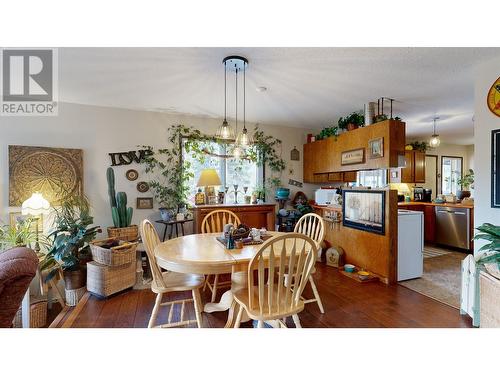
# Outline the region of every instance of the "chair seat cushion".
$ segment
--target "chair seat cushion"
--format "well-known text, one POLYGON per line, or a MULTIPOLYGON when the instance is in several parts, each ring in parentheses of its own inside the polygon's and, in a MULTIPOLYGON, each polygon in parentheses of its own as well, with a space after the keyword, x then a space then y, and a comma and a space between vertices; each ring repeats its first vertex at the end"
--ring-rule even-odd
POLYGON ((163 278, 166 288, 165 288, 153 281, 151 287, 153 292, 158 293, 162 293, 172 291, 184 291, 191 290, 199 288, 203 285, 205 280, 203 275, 193 274, 187 274, 168 271, 162 273, 163 278))
POLYGON ((267 320, 278 319, 299 313, 304 309, 304 302, 300 299, 297 305, 292 308, 290 307, 291 293, 289 293, 287 306, 285 304, 285 300, 284 296, 280 296, 280 304, 276 302, 278 297, 277 292, 278 288, 276 284, 273 291, 273 308, 269 312, 268 293, 266 287, 264 298, 263 311, 261 315, 258 300, 258 292, 257 288, 254 289, 252 306, 254 308, 250 310, 249 296, 249 292, 247 288, 241 289, 234 294, 234 298, 239 304, 243 306, 250 318, 257 320, 267 320))

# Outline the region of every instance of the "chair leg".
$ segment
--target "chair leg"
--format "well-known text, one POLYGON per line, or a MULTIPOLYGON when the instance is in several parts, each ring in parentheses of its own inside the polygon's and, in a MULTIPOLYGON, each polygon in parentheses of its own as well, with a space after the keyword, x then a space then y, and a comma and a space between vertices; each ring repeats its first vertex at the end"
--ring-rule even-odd
POLYGON ((202 310, 201 302, 201 298, 199 289, 193 289, 192 292, 194 306, 197 323, 198 328, 202 328, 202 323, 201 308, 202 310))
POLYGON ((218 279, 219 275, 215 275, 213 284, 212 289, 212 293, 211 302, 214 303, 216 298, 217 289, 218 279))
POLYGON ((205 282, 203 288, 203 292, 205 291, 209 282, 209 279, 210 275, 206 275, 205 278, 205 282))
POLYGON ((292 315, 292 318, 294 323, 297 329, 298 328, 302 328, 301 323, 300 325, 300 320, 297 314, 293 314, 295 315, 292 315))
POLYGON ((158 293, 155 302, 155 304, 152 311, 150 319, 148 324, 148 328, 152 328, 154 325, 159 309, 161 305, 162 297, 163 294, 162 293, 158 293))
POLYGON ((313 277, 310 274, 309 279, 309 281, 311 285, 312 290, 316 301, 320 310, 321 313, 324 314, 324 310, 321 299, 317 290, 313 277))
POLYGON ((243 311, 243 307, 242 306, 238 304, 239 305, 239 309, 238 312, 234 326, 234 328, 239 328, 240 326, 243 311))
POLYGON ((257 328, 264 328, 264 322, 263 320, 259 320, 258 323, 257 328))

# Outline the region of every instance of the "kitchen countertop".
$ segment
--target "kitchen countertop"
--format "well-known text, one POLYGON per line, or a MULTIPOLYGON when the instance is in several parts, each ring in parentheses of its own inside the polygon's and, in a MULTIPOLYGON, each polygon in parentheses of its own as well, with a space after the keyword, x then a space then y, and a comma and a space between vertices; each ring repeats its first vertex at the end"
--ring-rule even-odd
POLYGON ((446 207, 461 208, 465 208, 472 209, 475 207, 472 205, 463 205, 459 203, 445 203, 425 202, 418 202, 412 201, 410 202, 398 202, 398 206, 441 206, 446 207))

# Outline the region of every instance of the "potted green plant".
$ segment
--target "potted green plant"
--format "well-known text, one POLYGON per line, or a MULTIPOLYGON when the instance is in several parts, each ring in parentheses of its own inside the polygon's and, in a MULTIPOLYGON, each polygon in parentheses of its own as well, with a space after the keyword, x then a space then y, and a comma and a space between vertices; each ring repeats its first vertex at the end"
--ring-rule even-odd
POLYGON ((6 225, 0 227, 0 251, 6 250, 13 247, 28 247, 32 244, 38 243, 44 247, 49 246, 49 242, 46 236, 39 234, 37 234, 33 227, 34 218, 28 217, 26 220, 16 221, 14 226, 6 225))
POLYGON ((332 136, 337 137, 339 133, 339 126, 335 125, 334 126, 328 127, 323 128, 319 134, 314 138, 317 140, 319 140, 328 138, 332 136))
POLYGON ((111 209, 113 224, 115 226, 107 228, 108 236, 122 239, 128 241, 132 241, 138 238, 138 226, 131 224, 133 213, 133 207, 127 207, 127 194, 124 192, 115 193, 115 177, 113 167, 108 167, 106 174, 108 186, 108 195, 111 209))
POLYGON ((67 293, 76 290, 83 288, 86 284, 86 263, 91 260, 91 256, 89 244, 96 236, 101 231, 99 226, 91 226, 93 223, 93 218, 90 214, 90 204, 86 196, 80 195, 75 195, 71 196, 67 196, 61 200, 60 207, 54 207, 54 227, 48 236, 52 241, 52 246, 46 256, 41 263, 41 269, 48 269, 47 281, 55 275, 59 268, 62 268, 67 293))
POLYGON ((345 117, 340 117, 338 121, 338 128, 349 131, 356 129, 359 127, 363 127, 365 123, 365 120, 364 115, 362 111, 358 111, 356 112, 352 112, 351 114, 344 118, 345 117))
POLYGON ((457 191, 457 199, 461 200, 461 199, 472 196, 470 191, 469 188, 473 188, 474 180, 474 171, 470 168, 468 172, 462 177, 458 178, 457 182, 461 185, 461 190, 457 191))
POLYGON ((274 190, 276 200, 277 199, 288 199, 290 193, 290 189, 283 187, 282 184, 281 179, 278 177, 271 177, 267 179, 267 181, 269 189, 274 190))
POLYGON ((477 228, 478 232, 474 238, 476 240, 481 239, 489 242, 480 248, 475 258, 478 265, 484 265, 486 271, 496 278, 500 280, 500 226, 494 225, 490 223, 485 223, 477 228))

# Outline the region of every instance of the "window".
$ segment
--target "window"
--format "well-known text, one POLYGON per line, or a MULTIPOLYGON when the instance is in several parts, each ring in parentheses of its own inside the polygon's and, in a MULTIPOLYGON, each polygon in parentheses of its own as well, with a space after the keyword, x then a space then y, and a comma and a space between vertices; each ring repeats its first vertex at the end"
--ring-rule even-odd
POLYGON ((381 188, 387 185, 387 171, 384 169, 380 169, 376 170, 358 171, 357 176, 357 185, 360 186, 374 188, 381 188))
MULTIPOLYGON (((202 170, 208 168, 214 168, 218 172, 222 185, 219 189, 223 192, 225 186, 229 188, 229 194, 231 202, 235 195, 231 193, 234 189, 233 185, 237 184, 239 192, 238 197, 239 204, 243 202, 243 188, 248 187, 247 196, 259 185, 262 185, 262 172, 260 167, 254 162, 243 159, 229 158, 207 155, 202 163, 193 157, 192 153, 188 153, 185 148, 183 143, 182 151, 184 160, 189 162, 191 172, 195 175, 187 183, 190 188, 188 196, 189 203, 194 204, 194 198, 198 188, 196 185, 202 170)), ((215 154, 220 155, 225 155, 229 146, 212 142, 208 142, 206 146, 215 154)))
POLYGON ((457 180, 462 177, 462 163, 463 165, 462 157, 455 157, 441 156, 441 180, 442 194, 455 194, 456 196, 458 190, 461 190, 461 187, 457 180))

